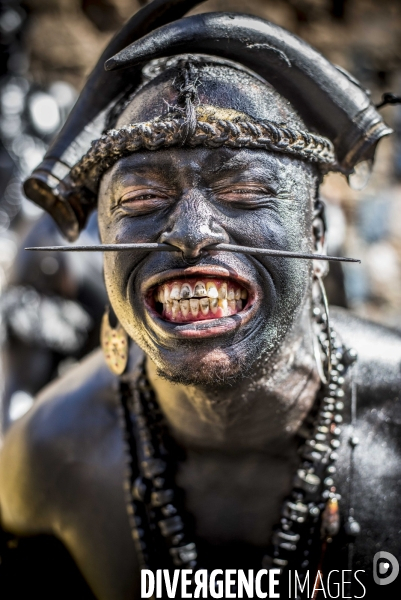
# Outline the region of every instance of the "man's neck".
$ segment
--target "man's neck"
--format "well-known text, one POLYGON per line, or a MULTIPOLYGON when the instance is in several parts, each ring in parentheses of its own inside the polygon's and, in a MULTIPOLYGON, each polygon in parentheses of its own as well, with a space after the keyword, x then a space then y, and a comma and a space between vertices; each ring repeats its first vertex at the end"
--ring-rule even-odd
POLYGON ((251 376, 239 381, 233 386, 206 387, 182 385, 169 382, 158 375, 155 365, 148 358, 147 365, 148 375, 157 395, 160 406, 167 419, 173 434, 180 443, 189 448, 218 449, 227 452, 250 450, 281 454, 295 434, 312 405, 320 385, 313 351, 311 326, 308 319, 301 319, 299 326, 288 334, 275 358, 258 364, 251 376))

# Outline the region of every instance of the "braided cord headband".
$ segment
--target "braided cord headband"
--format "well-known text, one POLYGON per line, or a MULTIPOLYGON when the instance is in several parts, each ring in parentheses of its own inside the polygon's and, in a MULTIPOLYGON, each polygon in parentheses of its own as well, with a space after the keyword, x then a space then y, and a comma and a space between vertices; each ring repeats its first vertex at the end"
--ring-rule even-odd
POLYGON ((196 120, 190 127, 186 118, 179 113, 172 116, 160 117, 148 122, 134 124, 111 130, 93 142, 88 152, 75 164, 70 173, 70 180, 74 187, 85 186, 88 181, 92 182, 88 187, 93 189, 93 185, 97 186, 102 175, 121 158, 141 149, 151 150, 179 146, 217 148, 223 146, 234 148, 262 149, 287 154, 305 161, 320 164, 325 171, 338 170, 333 145, 329 139, 307 132, 281 126, 269 121, 256 121, 247 115, 233 110, 207 106, 196 107, 196 120))

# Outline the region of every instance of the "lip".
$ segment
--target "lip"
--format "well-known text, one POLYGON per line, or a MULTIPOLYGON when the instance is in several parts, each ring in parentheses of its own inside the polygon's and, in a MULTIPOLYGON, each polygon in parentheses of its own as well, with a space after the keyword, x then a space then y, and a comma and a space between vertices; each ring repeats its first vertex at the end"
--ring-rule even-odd
POLYGON ((170 335, 183 339, 201 339, 209 337, 215 337, 229 333, 248 323, 257 312, 261 299, 261 291, 257 285, 241 276, 233 270, 218 266, 194 266, 183 269, 174 269, 162 272, 151 277, 141 285, 141 292, 142 298, 146 298, 150 290, 156 285, 160 285, 169 280, 195 276, 200 277, 230 278, 235 280, 248 291, 248 304, 242 311, 233 315, 219 318, 188 323, 175 323, 162 319, 157 311, 145 301, 146 311, 152 322, 156 333, 160 335, 170 335))

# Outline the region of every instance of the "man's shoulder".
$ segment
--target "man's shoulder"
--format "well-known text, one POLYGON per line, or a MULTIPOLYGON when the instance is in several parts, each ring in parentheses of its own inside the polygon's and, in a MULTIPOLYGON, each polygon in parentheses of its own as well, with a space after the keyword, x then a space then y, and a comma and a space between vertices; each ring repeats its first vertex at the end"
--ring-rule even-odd
POLYGON ((347 347, 355 350, 358 356, 356 367, 358 386, 365 391, 367 395, 378 401, 378 394, 381 393, 389 399, 398 400, 400 395, 401 375, 401 333, 396 330, 387 327, 355 316, 352 312, 336 308, 331 308, 331 318, 334 328, 347 347))
MULTIPOLYGON (((355 387, 355 435, 360 441, 357 454, 364 465, 364 472, 369 474, 368 481, 373 481, 377 477, 382 480, 381 466, 386 464, 387 474, 386 476, 390 486, 390 466, 393 478, 399 480, 401 472, 400 452, 398 442, 401 432, 401 334, 395 330, 359 318, 346 310, 332 310, 332 317, 334 328, 347 347, 355 349, 358 357, 350 373, 349 384, 355 387), (383 457, 383 448, 387 448, 384 462, 378 461, 379 456, 383 457)), ((348 397, 351 399, 352 395, 351 389, 348 397)), ((385 510, 390 510, 392 505, 385 510)))
MULTIPOLYGON (((117 383, 116 377, 107 370, 101 350, 96 350, 72 368, 64 375, 45 387, 38 395, 32 408, 27 415, 14 425, 10 431, 10 437, 17 435, 26 437, 34 447, 49 443, 58 440, 66 435, 76 438, 78 432, 88 424, 87 418, 92 418, 98 413, 106 414, 112 409, 117 383)), ((6 445, 8 441, 8 434, 5 440, 6 445)))
POLYGON ((351 371, 350 382, 354 390, 345 396, 354 399, 355 421, 351 426, 353 412, 350 405, 343 412, 343 443, 340 447, 337 465, 337 484, 345 501, 344 506, 352 507, 362 532, 354 542, 354 568, 364 569, 367 574, 371 573, 373 557, 378 550, 384 549, 398 556, 400 552, 399 523, 401 500, 398 491, 401 474, 401 459, 399 443, 401 429, 401 334, 395 330, 358 318, 348 311, 331 310, 334 329, 347 346, 355 349, 358 357, 351 371), (356 438, 357 444, 351 446, 347 441, 356 438), (352 472, 352 486, 348 483, 352 472))
POLYGON ((37 529, 43 532, 48 526, 51 519, 48 508, 63 488, 66 480, 73 473, 78 474, 83 465, 92 465, 96 468, 100 446, 113 442, 110 438, 119 436, 117 391, 118 379, 107 369, 102 352, 98 350, 92 353, 63 376, 42 390, 30 411, 12 426, 6 435, 0 454, 0 503, 3 524, 15 531, 20 527, 25 534, 28 522, 32 523, 32 534, 37 529))

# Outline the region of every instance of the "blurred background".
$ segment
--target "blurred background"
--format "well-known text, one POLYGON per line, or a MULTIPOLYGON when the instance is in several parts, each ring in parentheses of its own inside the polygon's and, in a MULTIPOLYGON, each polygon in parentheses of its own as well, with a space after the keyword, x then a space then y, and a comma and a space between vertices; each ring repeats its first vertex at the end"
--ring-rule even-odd
MULTIPOLYGON (((129 0, 0 0, 0 346, 2 354, 0 380, 0 432, 4 430, 31 406, 34 394, 54 377, 63 373, 98 344, 99 322, 107 301, 103 285, 101 254, 32 254, 22 251, 25 245, 65 244, 49 217, 23 197, 21 182, 41 160, 47 146, 64 122, 85 80, 111 36, 146 1, 129 0)), ((401 106, 384 106, 382 113, 395 134, 380 143, 373 173, 367 186, 362 190, 351 189, 343 175, 327 175, 322 190, 322 197, 327 205, 329 232, 329 253, 362 258, 362 266, 332 264, 327 289, 331 303, 350 308, 359 315, 395 328, 401 329, 401 124, 401 106)), ((281 25, 307 41, 334 63, 346 69, 371 91, 373 102, 379 103, 384 92, 401 95, 401 0, 247 0, 209 0, 192 12, 230 10, 258 15, 281 25)), ((98 239, 95 214, 78 243, 93 243, 98 239)))

